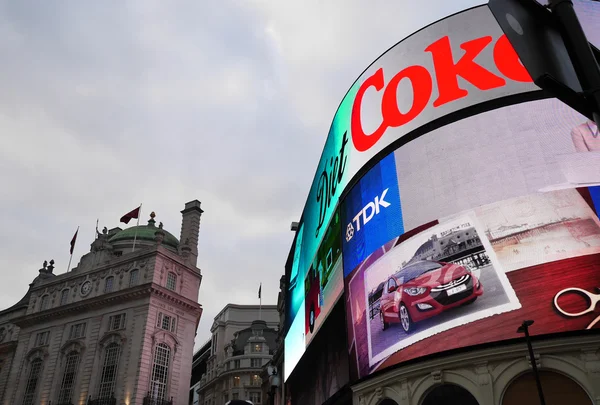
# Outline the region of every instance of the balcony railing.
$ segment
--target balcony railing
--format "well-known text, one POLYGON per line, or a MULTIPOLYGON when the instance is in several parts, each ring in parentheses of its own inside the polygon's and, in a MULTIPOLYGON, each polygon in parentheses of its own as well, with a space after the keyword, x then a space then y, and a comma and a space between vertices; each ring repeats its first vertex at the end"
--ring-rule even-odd
POLYGON ((149 392, 146 395, 143 400, 143 405, 173 405, 173 398, 172 396, 170 400, 163 399, 153 398, 149 392))
POLYGON ((92 400, 92 396, 89 396, 87 403, 87 405, 116 405, 117 402, 115 396, 114 398, 114 394, 110 394, 112 396, 93 399, 92 400))
POLYGON ((54 402, 50 401, 49 400, 48 405, 74 405, 71 401, 65 402, 54 402))

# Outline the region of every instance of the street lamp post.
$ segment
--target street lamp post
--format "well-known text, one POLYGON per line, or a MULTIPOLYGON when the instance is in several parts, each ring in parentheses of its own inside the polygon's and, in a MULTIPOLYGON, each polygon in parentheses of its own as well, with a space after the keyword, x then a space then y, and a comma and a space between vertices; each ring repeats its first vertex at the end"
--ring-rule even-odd
POLYGON ((531 363, 536 383, 541 405, 545 405, 545 401, 536 362, 533 350, 531 343, 528 328, 535 322, 532 320, 525 320, 522 324, 517 330, 517 333, 524 333, 529 353, 531 363))
POLYGON ((275 405, 275 399, 276 393, 280 385, 280 377, 279 377, 277 368, 274 368, 272 372, 269 377, 270 393, 269 391, 270 397, 270 405, 275 405))

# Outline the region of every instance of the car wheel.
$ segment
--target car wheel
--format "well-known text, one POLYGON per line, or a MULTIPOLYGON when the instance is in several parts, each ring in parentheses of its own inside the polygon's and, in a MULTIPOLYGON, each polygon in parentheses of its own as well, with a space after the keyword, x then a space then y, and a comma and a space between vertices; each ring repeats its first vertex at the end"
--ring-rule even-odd
POLYGON ((380 309, 380 316, 382 324, 383 325, 382 328, 384 331, 388 329, 389 325, 389 323, 385 322, 383 314, 383 313, 380 309))
POLYGON ((312 303, 311 306, 309 314, 309 329, 312 334, 314 330, 315 320, 315 314, 314 303, 312 303))
POLYGON ((404 304, 400 304, 399 312, 400 322, 404 331, 409 334, 412 329, 412 321, 409 314, 408 310, 404 304))

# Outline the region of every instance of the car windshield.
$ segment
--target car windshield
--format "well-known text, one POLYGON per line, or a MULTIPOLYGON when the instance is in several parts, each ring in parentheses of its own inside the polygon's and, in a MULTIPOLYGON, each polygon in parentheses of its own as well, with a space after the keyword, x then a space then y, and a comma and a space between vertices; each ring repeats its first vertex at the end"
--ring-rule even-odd
POLYGON ((435 262, 427 261, 423 261, 408 266, 402 269, 394 275, 398 279, 401 284, 409 282, 423 274, 443 267, 441 264, 435 262))

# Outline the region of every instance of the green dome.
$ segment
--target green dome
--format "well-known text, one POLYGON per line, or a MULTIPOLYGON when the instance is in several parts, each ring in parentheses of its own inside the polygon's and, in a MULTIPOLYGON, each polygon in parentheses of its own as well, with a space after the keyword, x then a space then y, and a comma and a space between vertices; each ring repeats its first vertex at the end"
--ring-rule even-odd
MULTIPOLYGON (((116 242, 127 241, 133 241, 135 236, 137 241, 148 241, 155 242, 155 233, 160 229, 154 225, 154 221, 150 220, 148 225, 144 225, 134 226, 120 231, 110 238, 109 241, 111 244, 116 242)), ((172 247, 176 249, 179 245, 178 239, 166 230, 162 229, 165 235, 162 244, 172 247)))

